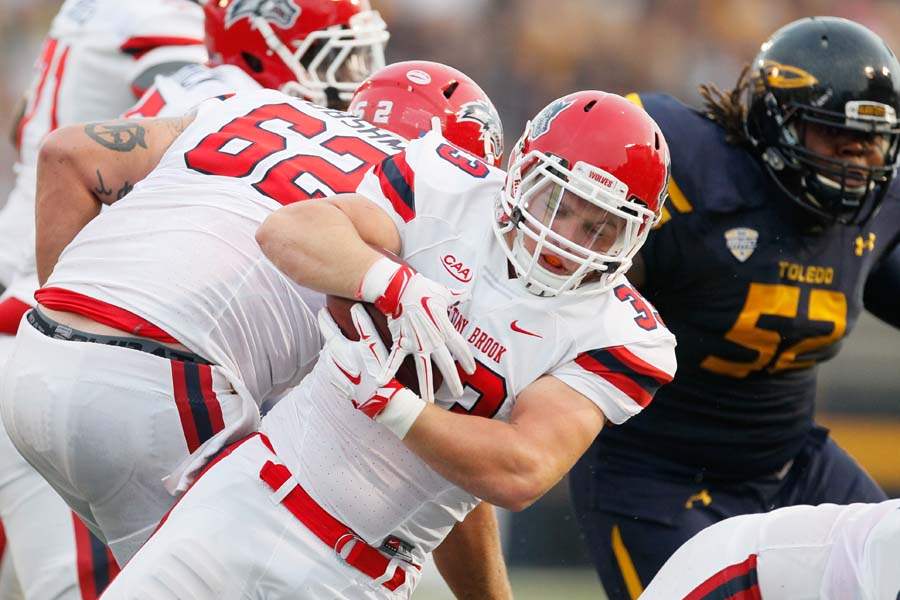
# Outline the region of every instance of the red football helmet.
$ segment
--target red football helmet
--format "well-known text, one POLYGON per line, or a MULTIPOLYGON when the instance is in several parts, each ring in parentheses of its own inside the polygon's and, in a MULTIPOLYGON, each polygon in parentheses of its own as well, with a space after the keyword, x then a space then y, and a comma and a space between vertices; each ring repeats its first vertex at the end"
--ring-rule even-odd
POLYGON ((644 110, 620 96, 597 91, 581 91, 549 103, 526 127, 525 132, 512 150, 504 192, 499 197, 494 231, 527 290, 539 295, 600 293, 611 288, 628 269, 652 226, 659 220, 666 195, 670 160, 667 144, 659 127, 644 110))
POLYGON ((373 124, 393 132, 407 139, 416 139, 432 128, 432 117, 438 117, 444 137, 454 144, 496 166, 500 165, 503 149, 503 135, 500 117, 488 96, 474 81, 460 71, 443 64, 427 61, 406 61, 392 64, 379 70, 362 83, 352 98, 348 111, 373 124))
POLYGON ((384 47, 389 37, 385 24, 378 12, 369 9, 368 0, 207 0, 203 3, 205 16, 206 43, 212 65, 226 63, 241 67, 264 87, 280 90, 325 106, 329 94, 336 96, 345 107, 358 85, 371 73, 384 65, 384 47))

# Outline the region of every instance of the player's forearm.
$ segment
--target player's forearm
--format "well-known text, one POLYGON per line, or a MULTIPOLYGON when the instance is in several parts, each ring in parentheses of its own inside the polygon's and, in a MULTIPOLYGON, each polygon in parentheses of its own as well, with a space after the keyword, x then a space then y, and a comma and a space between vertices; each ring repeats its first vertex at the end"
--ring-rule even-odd
POLYGON ((566 471, 555 472, 552 460, 545 460, 539 448, 535 447, 528 438, 519 434, 516 424, 450 412, 429 404, 416 420, 404 439, 404 443, 430 466, 448 480, 483 500, 510 510, 518 511, 528 507, 559 480, 566 471))
POLYGON ((63 249, 87 223, 99 213, 101 204, 96 195, 85 183, 77 153, 79 146, 73 139, 78 137, 69 127, 51 135, 43 145, 39 154, 35 203, 36 250, 36 264, 39 281, 43 286, 52 271, 63 249))
POLYGON ((451 589, 455 597, 462 600, 502 600, 513 598, 503 558, 496 515, 492 505, 482 502, 462 522, 457 524, 433 554, 434 559, 439 571, 451 589))
POLYGON ((287 206, 270 215, 257 231, 256 238, 264 254, 285 274, 300 285, 328 294, 354 298, 365 273, 381 255, 364 242, 350 218, 335 205, 327 201, 312 200, 287 206))

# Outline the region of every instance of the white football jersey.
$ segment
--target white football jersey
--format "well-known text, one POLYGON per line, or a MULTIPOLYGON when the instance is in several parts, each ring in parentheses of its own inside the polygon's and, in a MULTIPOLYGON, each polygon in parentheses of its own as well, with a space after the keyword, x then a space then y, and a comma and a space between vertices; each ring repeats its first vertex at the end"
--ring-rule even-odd
POLYGON ((53 21, 35 68, 36 74, 27 96, 27 104, 18 136, 22 163, 34 165, 37 148, 45 135, 60 125, 114 118, 129 108, 136 100, 132 85, 137 77, 157 65, 176 62, 204 62, 206 58, 202 8, 188 0, 67 0, 53 21))
POLYGON ((37 153, 43 139, 55 128, 75 123, 111 119, 120 115, 135 102, 134 79, 157 66, 168 63, 201 62, 206 61, 202 8, 188 0, 66 0, 53 22, 34 67, 34 75, 26 96, 25 110, 16 132, 16 140, 19 150, 16 185, 0 215, 0 284, 8 285, 17 272, 33 263, 34 231, 34 205, 37 153))
POLYGON ((271 90, 261 90, 203 102, 194 120, 164 154, 158 166, 125 197, 89 223, 64 250, 45 288, 62 288, 125 309, 154 324, 198 354, 236 375, 258 404, 298 383, 314 362, 321 344, 315 314, 324 297, 292 283, 264 257, 255 239, 256 230, 267 216, 284 204, 327 194, 353 191, 369 167, 402 148, 406 141, 343 112, 328 110, 271 90))
POLYGON ((240 68, 232 65, 221 65, 214 67, 192 63, 169 75, 157 75, 152 85, 135 105, 123 115, 127 118, 156 117, 167 117, 184 115, 205 100, 244 91, 252 91, 262 88, 257 82, 240 68))
MULTIPOLYGON (((555 376, 594 402, 612 423, 622 423, 649 403, 657 387, 671 380, 675 370, 674 337, 654 315, 654 309, 623 281, 614 291, 598 296, 539 297, 529 293, 514 275, 492 228, 496 195, 500 193, 505 174, 471 157, 433 132, 409 144, 407 150, 388 159, 366 175, 358 191, 380 205, 394 219, 402 241, 402 257, 420 273, 451 288, 468 291, 468 299, 450 311, 451 321, 469 344, 478 366, 473 375, 462 374, 465 391, 461 398, 450 397, 446 384, 436 392, 436 402, 445 409, 489 418, 508 419, 519 393, 543 375, 555 376)), ((370 543, 377 545, 390 533, 412 543, 421 552, 430 552, 479 500, 441 477, 381 426, 346 402, 337 402, 324 370, 318 367, 264 419, 262 429, 270 436, 276 451, 311 496, 370 543)))

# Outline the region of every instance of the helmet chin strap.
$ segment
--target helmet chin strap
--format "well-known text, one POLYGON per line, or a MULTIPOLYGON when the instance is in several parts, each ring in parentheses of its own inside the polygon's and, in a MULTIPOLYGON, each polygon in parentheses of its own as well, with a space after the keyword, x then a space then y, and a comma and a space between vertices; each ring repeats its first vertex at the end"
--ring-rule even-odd
POLYGON ((334 86, 328 86, 325 88, 326 108, 339 109, 343 110, 345 108, 345 104, 342 100, 340 93, 334 86))

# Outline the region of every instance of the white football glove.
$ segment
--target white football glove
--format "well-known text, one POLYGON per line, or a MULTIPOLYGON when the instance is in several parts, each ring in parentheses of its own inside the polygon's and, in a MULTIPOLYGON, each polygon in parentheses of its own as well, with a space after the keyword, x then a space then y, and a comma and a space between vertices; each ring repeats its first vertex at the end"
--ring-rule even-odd
POLYGON ((463 387, 454 360, 458 361, 464 372, 471 374, 475 372, 475 360, 465 340, 449 321, 448 308, 463 300, 464 294, 450 289, 387 258, 382 258, 374 263, 363 278, 358 295, 364 301, 371 302, 386 315, 394 346, 377 381, 383 385, 393 377, 407 355, 414 354, 420 394, 428 402, 434 402, 434 382, 432 370, 432 359, 438 367, 453 396, 458 397, 463 394, 463 387))
POLYGON ((387 351, 380 339, 374 324, 362 305, 356 303, 351 309, 351 316, 360 341, 351 341, 344 336, 326 308, 321 308, 317 315, 320 329, 325 340, 325 344, 318 362, 327 369, 330 382, 355 408, 386 427, 402 440, 425 407, 425 402, 413 392, 392 378, 382 386, 377 381, 387 357, 387 351))

